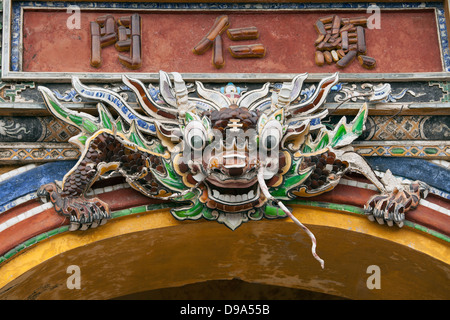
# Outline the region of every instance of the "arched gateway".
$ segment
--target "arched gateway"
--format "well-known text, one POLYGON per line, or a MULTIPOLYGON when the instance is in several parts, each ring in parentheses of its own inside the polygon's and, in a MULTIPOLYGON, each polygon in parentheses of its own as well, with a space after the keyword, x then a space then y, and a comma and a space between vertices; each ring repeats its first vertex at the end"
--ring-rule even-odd
POLYGON ((97 2, 31 2, 3 0, 2 49, 2 78, 0 82, 0 299, 450 299, 448 282, 450 258, 449 114, 447 2, 314 3, 299 1, 276 3, 251 1, 247 3, 97 2))

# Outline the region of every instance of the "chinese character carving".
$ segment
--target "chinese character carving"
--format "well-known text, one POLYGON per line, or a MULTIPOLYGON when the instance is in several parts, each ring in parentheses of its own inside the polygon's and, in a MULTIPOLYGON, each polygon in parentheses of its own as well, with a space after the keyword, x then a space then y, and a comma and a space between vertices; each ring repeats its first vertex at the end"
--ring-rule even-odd
POLYGON ((366 55, 365 27, 367 27, 367 18, 363 17, 357 18, 341 18, 337 15, 333 15, 318 19, 314 26, 318 34, 318 37, 315 42, 316 49, 315 56, 315 63, 319 66, 323 66, 325 63, 330 64, 335 63, 340 68, 344 68, 350 64, 357 57, 361 66, 367 69, 373 69, 376 65, 376 60, 366 55))
POLYGON ((120 52, 130 52, 130 55, 120 54, 119 55, 118 59, 121 64, 130 69, 136 69, 140 68, 142 64, 141 51, 141 19, 138 13, 132 15, 119 18, 117 24, 113 15, 108 15, 97 18, 95 22, 90 22, 91 40, 91 65, 96 68, 100 67, 102 63, 101 54, 101 49, 108 46, 115 44, 115 48, 120 52))
POLYGON ((229 23, 228 16, 224 15, 219 17, 215 20, 214 24, 206 36, 203 37, 198 44, 194 47, 193 52, 196 54, 200 55, 206 52, 212 46, 214 41, 216 37, 220 35, 229 27, 229 23))
MULTIPOLYGON (((255 40, 259 38, 259 32, 257 28, 253 26, 251 27, 228 29, 230 25, 228 18, 225 14, 216 19, 214 24, 210 30, 194 48, 193 52, 199 55, 203 54, 213 46, 212 63, 217 69, 224 67, 225 61, 223 51, 223 41, 221 35, 226 29, 228 38, 233 41, 248 40, 255 40)), ((249 45, 233 45, 228 48, 230 53, 233 58, 262 58, 265 56, 266 50, 262 44, 251 44, 249 45)))

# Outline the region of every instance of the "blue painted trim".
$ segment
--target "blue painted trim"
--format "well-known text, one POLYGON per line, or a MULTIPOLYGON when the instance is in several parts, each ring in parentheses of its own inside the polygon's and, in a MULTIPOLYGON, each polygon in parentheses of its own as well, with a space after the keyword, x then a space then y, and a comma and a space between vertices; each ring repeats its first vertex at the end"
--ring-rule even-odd
POLYGON ((23 203, 37 198, 37 196, 36 192, 31 192, 33 193, 30 193, 15 199, 9 202, 1 204, 0 207, 0 214, 13 208, 23 203))
POLYGON ((380 157, 365 157, 366 161, 370 164, 373 169, 383 171, 390 170, 395 175, 407 178, 411 180, 419 180, 424 182, 431 186, 443 191, 450 193, 450 170, 449 170, 423 159, 414 158, 380 157))
POLYGON ((40 186, 58 180, 62 180, 64 176, 76 163, 76 161, 59 161, 44 164, 13 177, 0 183, 0 206, 7 204, 20 197, 37 191, 40 186))
POLYGON ((440 40, 442 53, 443 62, 445 71, 448 72, 450 71, 450 54, 446 24, 445 12, 443 8, 436 8, 437 16, 437 20, 440 40))
POLYGON ((448 45, 448 39, 445 16, 443 6, 443 2, 409 3, 390 3, 363 2, 353 3, 164 3, 142 2, 137 3, 129 2, 53 2, 27 1, 12 1, 11 34, 11 71, 22 71, 19 69, 21 56, 20 51, 21 28, 22 24, 21 7, 52 8, 65 8, 70 5, 74 5, 78 6, 82 9, 87 8, 110 9, 139 9, 146 10, 150 9, 155 10, 161 9, 168 10, 211 10, 209 11, 256 9, 260 10, 301 9, 367 9, 370 5, 374 4, 383 9, 394 9, 435 8, 437 18, 444 68, 445 71, 450 71, 450 53, 448 45))

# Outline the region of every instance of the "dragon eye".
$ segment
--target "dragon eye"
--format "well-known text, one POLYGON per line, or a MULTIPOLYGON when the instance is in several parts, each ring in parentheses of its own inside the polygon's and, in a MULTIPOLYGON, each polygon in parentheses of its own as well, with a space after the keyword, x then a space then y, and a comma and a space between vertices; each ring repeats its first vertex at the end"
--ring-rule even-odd
POLYGON ((186 135, 186 139, 190 146, 193 150, 200 150, 204 148, 206 143, 206 136, 205 131, 198 127, 190 127, 186 135))
POLYGON ((260 139, 261 147, 265 149, 266 150, 272 150, 276 148, 278 146, 281 139, 281 126, 278 121, 270 121, 264 128, 260 136, 260 139))
POLYGON ((193 149, 198 150, 203 148, 205 142, 203 138, 203 135, 199 134, 192 134, 190 138, 190 144, 193 149))
POLYGON ((267 150, 269 150, 275 148, 278 144, 278 136, 274 135, 267 135, 264 141, 264 145, 267 150))

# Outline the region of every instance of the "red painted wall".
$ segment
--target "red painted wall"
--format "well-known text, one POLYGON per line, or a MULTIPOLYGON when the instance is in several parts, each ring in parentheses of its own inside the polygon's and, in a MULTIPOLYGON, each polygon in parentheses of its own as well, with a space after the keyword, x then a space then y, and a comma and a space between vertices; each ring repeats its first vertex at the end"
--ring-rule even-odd
MULTIPOLYGON (((317 19, 328 15, 327 11, 279 12, 239 12, 203 13, 191 11, 190 12, 142 13, 143 65, 138 71, 144 72, 173 71, 185 73, 206 73, 213 72, 236 73, 327 73, 339 71, 335 64, 317 67, 314 62, 314 42, 317 36, 313 24, 317 19), (262 43, 268 51, 264 59, 235 59, 226 51, 225 56, 226 65, 223 69, 216 69, 211 65, 212 49, 200 56, 193 54, 192 49, 210 29, 215 19, 222 14, 228 14, 232 28, 255 26, 260 30, 260 40, 247 40, 242 43, 262 43)), ((103 66, 97 70, 89 65, 90 45, 89 22, 108 12, 81 11, 81 30, 69 30, 66 26, 67 18, 71 16, 64 11, 26 11, 24 13, 24 26, 23 30, 24 52, 23 71, 68 72, 125 72, 130 71, 117 62, 118 52, 113 46, 102 49, 103 66)), ((367 55, 374 57, 377 61, 377 67, 373 70, 367 70, 361 67, 356 60, 341 72, 357 73, 364 72, 394 73, 411 72, 431 72, 442 71, 442 66, 435 14, 433 10, 415 10, 385 11, 381 10, 381 29, 366 30, 367 55)), ((342 11, 337 13, 342 17, 369 16, 363 11, 342 11)), ((224 36, 224 48, 242 42, 234 42, 224 36)), ((130 13, 114 14, 116 18, 130 13)))

